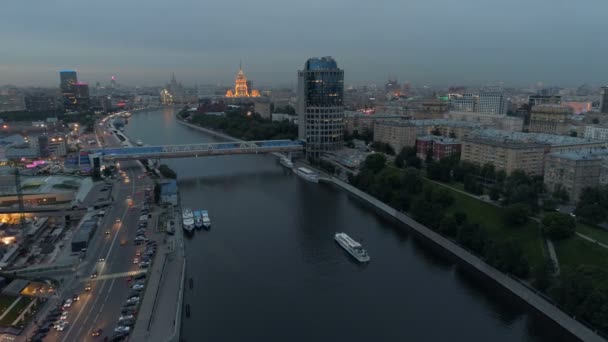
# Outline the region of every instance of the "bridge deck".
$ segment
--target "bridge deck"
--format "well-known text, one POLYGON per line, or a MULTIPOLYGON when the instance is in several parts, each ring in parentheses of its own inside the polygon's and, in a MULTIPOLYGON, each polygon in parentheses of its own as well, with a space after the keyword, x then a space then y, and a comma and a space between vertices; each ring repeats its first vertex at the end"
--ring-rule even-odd
POLYGON ((248 154, 278 152, 290 152, 301 151, 304 147, 302 142, 289 140, 271 140, 267 141, 228 142, 214 143, 191 144, 175 145, 165 145, 134 147, 111 148, 90 150, 91 153, 96 153, 105 159, 127 159, 182 158, 215 155, 248 154))

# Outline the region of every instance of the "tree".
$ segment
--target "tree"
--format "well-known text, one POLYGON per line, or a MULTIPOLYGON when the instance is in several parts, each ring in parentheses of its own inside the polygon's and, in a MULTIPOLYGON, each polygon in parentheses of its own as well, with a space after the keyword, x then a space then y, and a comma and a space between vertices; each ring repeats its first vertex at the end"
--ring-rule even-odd
POLYGON ((500 189, 496 186, 495 186, 490 189, 489 196, 492 201, 498 201, 500 198, 500 189))
POLYGON ((154 199, 157 204, 160 202, 161 194, 161 185, 158 183, 156 183, 154 187, 154 199))
POLYGON ((530 213, 529 207, 522 203, 518 203, 508 206, 505 210, 503 219, 505 223, 510 226, 520 226, 526 224, 528 221, 530 213))
POLYGON ((553 281, 553 277, 552 276, 555 270, 554 263, 549 259, 547 259, 535 266, 532 271, 532 282, 533 286, 543 292, 545 292, 551 285, 553 281))
POLYGON ((566 214, 560 213, 549 213, 543 217, 542 221, 543 231, 547 237, 553 240, 559 240, 567 238, 573 236, 575 232, 576 227, 576 223, 575 219, 571 216, 566 214))
POLYGON ((450 237, 455 237, 457 234, 459 225, 456 219, 453 215, 449 215, 451 216, 447 216, 443 217, 439 223, 438 231, 443 234, 450 237))
POLYGON ((453 214, 453 215, 456 221, 459 226, 463 225, 467 220, 467 214, 461 211, 458 211, 453 214))
POLYGON ((385 166, 386 162, 386 158, 383 154, 377 153, 373 153, 366 158, 363 164, 363 168, 368 170, 372 172, 372 173, 376 173, 382 170, 385 166))
POLYGON ((481 254, 485 248, 487 239, 485 234, 482 230, 478 224, 470 223, 465 223, 459 230, 457 235, 457 239, 459 243, 473 251, 479 254, 481 254))
POLYGON ((409 168, 405 170, 402 179, 402 183, 403 187, 408 193, 413 194, 419 194, 422 190, 422 180, 419 173, 416 169, 409 168))
POLYGON ((176 179, 177 178, 177 174, 171 168, 165 164, 161 164, 158 168, 162 176, 166 178, 176 179))
POLYGON ((435 198, 436 202, 444 209, 448 207, 454 202, 454 198, 451 193, 448 189, 441 189, 436 193, 435 198))
POLYGON ((529 272, 529 265, 527 260, 524 255, 522 248, 518 244, 511 240, 499 241, 492 242, 486 251, 486 260, 493 266, 502 271, 510 273, 522 278, 527 277, 529 272))
POLYGON ((558 183, 555 187, 552 195, 554 199, 558 200, 560 203, 564 204, 569 202, 569 195, 567 191, 563 185, 558 183))
POLYGON ((608 199, 608 189, 605 187, 595 187, 593 188, 589 187, 582 190, 575 212, 575 213, 584 220, 594 224, 600 223, 607 219, 608 199))
POLYGON ((110 177, 112 173, 112 171, 109 167, 105 167, 103 171, 103 175, 106 177, 110 177))

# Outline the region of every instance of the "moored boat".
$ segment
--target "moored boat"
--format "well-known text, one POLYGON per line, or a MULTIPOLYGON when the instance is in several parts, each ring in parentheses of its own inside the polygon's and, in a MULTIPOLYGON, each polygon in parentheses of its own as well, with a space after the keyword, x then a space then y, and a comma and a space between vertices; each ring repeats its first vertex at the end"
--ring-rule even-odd
POLYGON ((296 174, 297 174, 304 179, 311 182, 317 183, 318 181, 318 174, 313 171, 307 168, 303 167, 298 167, 296 170, 296 174))
POLYGON ((202 212, 199 210, 193 212, 194 216, 194 224, 197 229, 199 229, 203 227, 203 221, 202 212))
POLYGON ((280 157, 280 162, 283 166, 288 168, 291 169, 293 168, 293 164, 291 160, 290 159, 286 157, 282 157, 281 159, 280 157))
POLYGON ((201 211, 202 217, 202 223, 204 227, 208 229, 211 227, 211 223, 209 215, 207 210, 203 210, 201 211))

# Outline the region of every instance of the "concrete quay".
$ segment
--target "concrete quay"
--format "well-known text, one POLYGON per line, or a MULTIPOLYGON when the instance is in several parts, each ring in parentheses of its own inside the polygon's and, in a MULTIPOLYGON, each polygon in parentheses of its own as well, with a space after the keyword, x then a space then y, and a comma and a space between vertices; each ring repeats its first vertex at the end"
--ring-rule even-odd
POLYGON ((159 244, 157 255, 148 272, 145 295, 141 304, 134 329, 130 337, 130 341, 171 342, 180 340, 181 315, 185 276, 185 259, 183 235, 183 231, 178 223, 181 222, 181 213, 175 212, 176 231, 172 237, 163 233, 164 237, 159 236, 155 239, 159 244))
POLYGON ((605 342, 607 341, 589 328, 568 315, 531 289, 514 279, 494 268, 466 250, 404 214, 362 191, 349 184, 334 177, 321 177, 320 180, 333 184, 345 190, 373 206, 382 212, 395 218, 429 240, 443 248, 466 263, 493 280, 497 283, 517 296, 550 319, 558 324, 575 336, 585 342, 605 342))

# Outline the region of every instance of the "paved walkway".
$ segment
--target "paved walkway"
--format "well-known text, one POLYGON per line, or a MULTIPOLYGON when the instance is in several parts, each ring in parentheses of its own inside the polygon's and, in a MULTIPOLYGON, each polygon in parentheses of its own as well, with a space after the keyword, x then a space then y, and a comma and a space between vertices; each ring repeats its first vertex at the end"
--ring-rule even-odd
POLYGON ((546 239, 548 252, 549 256, 551 259, 554 265, 554 275, 559 275, 561 271, 560 268, 559 262, 555 248, 553 243, 550 239, 546 239))
POLYGON ((181 306, 183 286, 183 274, 185 270, 185 261, 183 249, 182 229, 179 224, 180 220, 176 218, 176 233, 172 237, 160 232, 155 238, 160 243, 157 255, 152 266, 149 270, 148 284, 131 338, 135 342, 142 341, 163 342, 178 341, 181 316, 181 306))
POLYGON ((608 249, 608 245, 605 244, 586 235, 577 232, 576 235, 588 241, 596 244, 603 248, 608 249))
POLYGON ((552 304, 525 284, 497 270, 482 260, 448 239, 415 221, 411 218, 375 198, 352 186, 336 178, 332 178, 331 182, 358 197, 366 201, 380 210, 395 218, 443 248, 463 261, 495 281, 499 284, 519 297, 533 307, 580 339, 587 342, 607 342, 601 337, 588 327, 575 320, 571 317, 552 304))

